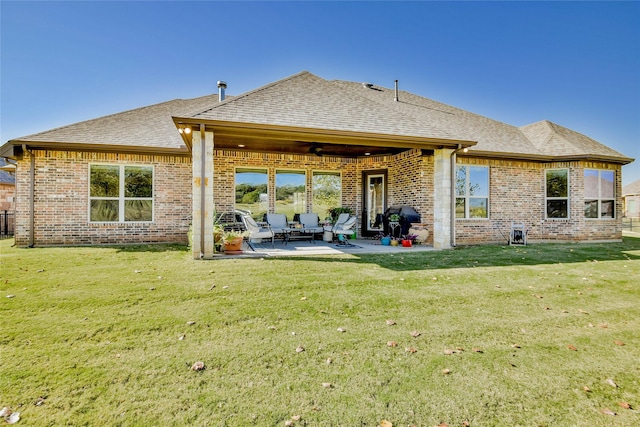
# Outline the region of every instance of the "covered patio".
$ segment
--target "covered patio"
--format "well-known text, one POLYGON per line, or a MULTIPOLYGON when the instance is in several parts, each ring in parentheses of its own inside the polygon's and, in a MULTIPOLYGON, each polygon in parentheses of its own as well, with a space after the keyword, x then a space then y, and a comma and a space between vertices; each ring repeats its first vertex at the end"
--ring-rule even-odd
POLYGON ((352 254, 376 254, 399 255, 420 252, 434 251, 433 245, 415 244, 411 247, 393 246, 383 246, 378 239, 354 239, 348 241, 354 246, 346 246, 320 240, 314 242, 306 241, 293 241, 286 243, 277 240, 272 247, 271 242, 264 241, 263 243, 253 244, 255 251, 253 251, 246 241, 243 244, 243 253, 234 255, 216 254, 216 258, 229 258, 238 257, 242 258, 261 257, 287 257, 352 254))

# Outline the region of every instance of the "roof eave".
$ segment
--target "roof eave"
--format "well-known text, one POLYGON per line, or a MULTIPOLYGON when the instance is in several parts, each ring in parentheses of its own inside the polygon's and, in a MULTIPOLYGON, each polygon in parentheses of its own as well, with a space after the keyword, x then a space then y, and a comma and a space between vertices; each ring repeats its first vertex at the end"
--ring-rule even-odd
MULTIPOLYGON (((282 141, 301 142, 320 142, 330 144, 359 145, 364 144, 374 146, 413 148, 449 148, 453 149, 474 147, 478 141, 406 135, 373 133, 341 130, 288 126, 256 123, 213 120, 207 120, 190 118, 172 117, 177 128, 188 126, 194 129, 204 123, 206 131, 212 131, 216 134, 221 135, 257 136, 266 139, 277 139, 282 141)), ((189 137, 182 133, 183 140, 190 148, 191 142, 189 137)))
POLYGON ((518 160, 526 160, 538 162, 559 162, 582 161, 597 161, 625 165, 634 161, 635 159, 622 156, 612 156, 592 154, 557 156, 530 154, 517 153, 507 152, 502 152, 480 151, 472 150, 464 154, 460 153, 459 156, 471 156, 518 160))
POLYGON ((22 152, 22 145, 26 145, 31 149, 39 149, 61 151, 96 152, 132 154, 161 155, 169 155, 186 157, 190 156, 190 152, 187 147, 177 148, 152 147, 144 146, 130 146, 80 143, 44 141, 34 141, 17 139, 9 141, 0 148, 0 157, 13 158, 21 156, 22 152))

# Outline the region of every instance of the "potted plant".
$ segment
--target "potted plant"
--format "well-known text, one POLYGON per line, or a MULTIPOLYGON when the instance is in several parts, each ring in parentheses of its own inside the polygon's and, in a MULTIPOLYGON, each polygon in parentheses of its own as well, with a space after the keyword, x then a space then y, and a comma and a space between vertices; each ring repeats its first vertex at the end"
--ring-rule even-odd
POLYGON ((399 244, 399 240, 393 237, 390 237, 391 240, 390 243, 391 246, 398 246, 399 244))
POLYGON ((402 246, 405 247, 412 247, 413 245, 413 243, 417 237, 417 235, 410 234, 406 234, 402 240, 402 246))
POLYGON ((381 245, 388 246, 391 244, 391 236, 382 232, 379 233, 379 237, 381 244, 381 245))
POLYGON ((233 253, 242 252, 241 248, 246 232, 232 230, 224 232, 222 238, 224 245, 224 249, 225 253, 233 253))
POLYGON ((331 221, 334 225, 340 214, 345 213, 352 214, 352 209, 347 207, 333 207, 335 208, 328 209, 327 212, 330 218, 331 218, 331 221))

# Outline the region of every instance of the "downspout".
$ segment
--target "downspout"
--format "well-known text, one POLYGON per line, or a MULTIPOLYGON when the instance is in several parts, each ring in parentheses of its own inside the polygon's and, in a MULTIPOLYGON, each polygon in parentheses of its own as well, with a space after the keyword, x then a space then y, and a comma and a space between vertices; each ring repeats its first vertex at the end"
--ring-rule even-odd
POLYGON ((201 149, 201 167, 200 186, 201 190, 200 211, 200 217, 201 221, 200 228, 200 258, 203 259, 205 251, 205 202, 206 196, 205 187, 206 171, 205 173, 206 165, 206 153, 205 130, 205 125, 200 123, 201 149))
POLYGON ((457 158, 457 153, 463 149, 461 144, 458 144, 458 148, 453 151, 450 158, 451 160, 451 196, 450 229, 450 243, 451 247, 456 247, 456 226, 455 228, 456 220, 456 214, 455 210, 456 196, 455 191, 456 175, 455 171, 457 158))
POLYGON ((35 157, 34 153, 29 150, 25 143, 22 146, 23 151, 29 154, 30 158, 30 221, 30 228, 29 243, 28 247, 34 247, 34 237, 35 217, 34 219, 35 211, 35 157))

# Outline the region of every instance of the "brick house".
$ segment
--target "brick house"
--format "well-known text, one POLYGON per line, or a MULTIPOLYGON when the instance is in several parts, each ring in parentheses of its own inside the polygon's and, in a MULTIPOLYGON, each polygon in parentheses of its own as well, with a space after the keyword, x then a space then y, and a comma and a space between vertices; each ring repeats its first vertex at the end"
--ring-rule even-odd
POLYGON ((622 193, 624 210, 623 211, 623 216, 629 218, 640 218, 640 180, 637 180, 627 185, 622 188, 622 193))
POLYGON ((190 226, 193 230, 193 257, 213 256, 213 212, 227 212, 249 204, 254 215, 282 210, 279 192, 295 183, 296 212, 316 212, 323 218, 324 208, 320 193, 330 186, 338 197, 333 203, 351 208, 359 218, 358 235, 374 235, 380 231, 379 215, 392 205, 409 205, 415 209, 430 232, 430 243, 436 248, 448 248, 454 245, 503 242, 512 221, 525 222, 529 241, 615 241, 621 239, 621 167, 633 160, 586 136, 545 120, 518 128, 394 88, 343 81, 328 81, 307 72, 302 72, 238 96, 225 98, 222 81, 219 93, 189 100, 176 100, 91 120, 8 141, 0 150, 0 155, 17 160, 16 242, 17 246, 157 242, 186 242, 190 226))

